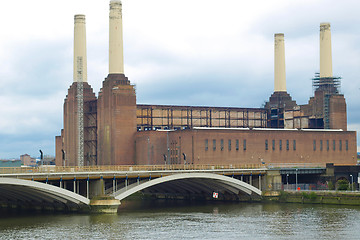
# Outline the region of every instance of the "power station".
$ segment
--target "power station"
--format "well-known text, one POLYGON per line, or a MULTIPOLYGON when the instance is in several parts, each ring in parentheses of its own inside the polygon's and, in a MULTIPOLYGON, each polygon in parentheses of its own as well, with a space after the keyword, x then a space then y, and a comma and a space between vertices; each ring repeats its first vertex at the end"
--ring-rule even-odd
POLYGON ((136 103, 136 95, 134 87, 124 73, 122 17, 122 3, 118 0, 111 0, 110 4, 109 25, 109 72, 103 83, 97 98, 87 79, 85 15, 75 15, 74 38, 74 78, 64 102, 64 126, 60 136, 56 136, 56 165, 63 166, 113 165, 204 164, 278 164, 297 163, 326 165, 326 163, 343 164, 356 164, 356 131, 347 131, 346 103, 344 95, 340 93, 340 77, 333 77, 332 68, 331 39, 330 23, 320 24, 320 71, 313 79, 314 94, 306 105, 298 105, 286 90, 285 51, 284 33, 275 34, 274 65, 274 91, 264 108, 237 108, 159 105, 141 105, 136 103))

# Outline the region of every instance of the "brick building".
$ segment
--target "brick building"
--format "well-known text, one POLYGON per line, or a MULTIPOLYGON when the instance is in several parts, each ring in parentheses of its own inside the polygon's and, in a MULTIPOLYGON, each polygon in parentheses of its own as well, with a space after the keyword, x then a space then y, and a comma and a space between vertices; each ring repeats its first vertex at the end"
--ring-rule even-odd
POLYGON ((275 34, 275 62, 274 91, 264 108, 242 108, 148 105, 136 104, 136 93, 134 87, 124 73, 122 38, 122 6, 120 1, 112 0, 110 4, 109 65, 109 73, 104 82, 97 99, 91 87, 86 81, 85 15, 75 15, 74 66, 74 83, 70 88, 64 103, 64 128, 56 139, 56 164, 66 166, 140 164, 150 165, 155 164, 272 164, 298 163, 326 165, 326 163, 343 164, 356 164, 356 131, 347 131, 346 102, 339 90, 340 79, 332 76, 330 34, 330 24, 326 23, 320 26, 321 63, 320 75, 313 79, 314 95, 306 105, 298 105, 286 91, 284 34, 275 34))

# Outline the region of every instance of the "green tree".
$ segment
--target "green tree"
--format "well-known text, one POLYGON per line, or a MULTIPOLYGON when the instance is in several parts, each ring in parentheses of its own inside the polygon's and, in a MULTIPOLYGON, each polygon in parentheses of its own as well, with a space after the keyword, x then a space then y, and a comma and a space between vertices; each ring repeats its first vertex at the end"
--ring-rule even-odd
POLYGON ((337 185, 337 190, 342 191, 350 190, 349 189, 349 182, 345 179, 340 179, 340 181, 339 179, 337 183, 338 187, 337 185))

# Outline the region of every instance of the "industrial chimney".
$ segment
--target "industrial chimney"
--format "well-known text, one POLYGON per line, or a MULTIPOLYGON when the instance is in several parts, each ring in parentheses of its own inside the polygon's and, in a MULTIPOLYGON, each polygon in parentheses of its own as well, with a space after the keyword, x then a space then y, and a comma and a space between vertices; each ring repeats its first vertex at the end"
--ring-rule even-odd
POLYGON ((109 27, 109 74, 124 74, 123 48, 123 44, 122 21, 122 4, 120 0, 111 0, 110 3, 109 27))
POLYGON ((76 82, 87 82, 87 67, 86 44, 86 36, 85 19, 85 15, 75 15, 74 18, 74 57, 73 68, 74 66, 73 73, 73 81, 76 82))
POLYGON ((331 42, 331 38, 330 23, 321 23, 320 26, 320 78, 331 78, 333 77, 332 66, 332 57, 331 42))
POLYGON ((278 33, 274 35, 274 42, 275 40, 274 47, 274 92, 286 92, 286 82, 285 61, 285 53, 284 38, 284 34, 282 33, 278 33))

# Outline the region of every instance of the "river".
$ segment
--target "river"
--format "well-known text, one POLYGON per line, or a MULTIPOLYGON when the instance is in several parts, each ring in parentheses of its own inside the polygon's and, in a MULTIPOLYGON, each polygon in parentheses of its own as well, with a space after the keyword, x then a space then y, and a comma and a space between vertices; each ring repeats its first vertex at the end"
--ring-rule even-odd
POLYGON ((222 203, 218 202, 193 204, 177 202, 161 202, 157 201, 145 205, 137 203, 125 203, 117 215, 69 214, 16 214, 0 213, 0 239, 165 239, 169 240, 184 239, 300 239, 360 239, 360 207, 325 205, 279 204, 243 203, 222 203))

